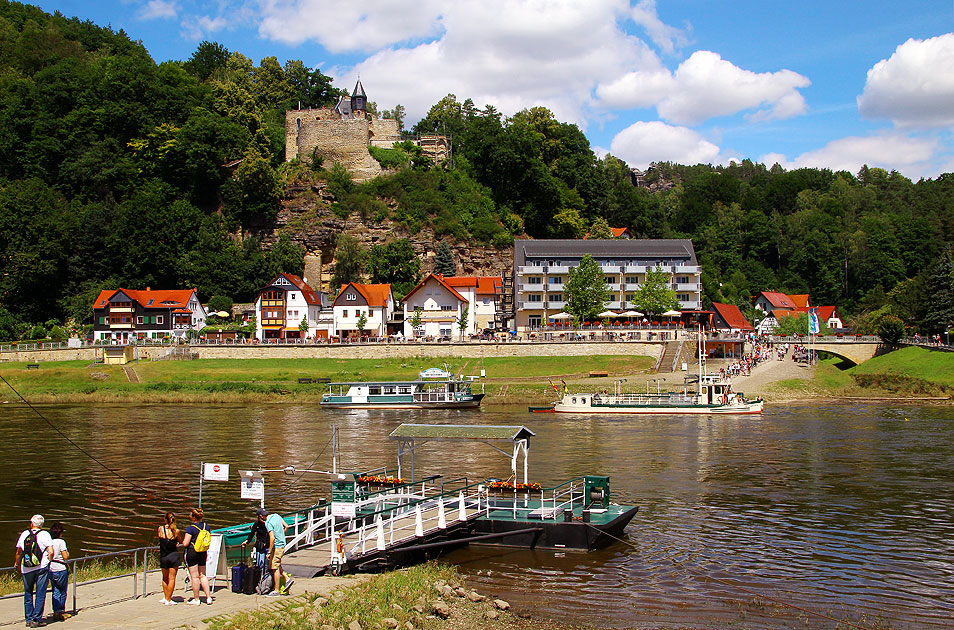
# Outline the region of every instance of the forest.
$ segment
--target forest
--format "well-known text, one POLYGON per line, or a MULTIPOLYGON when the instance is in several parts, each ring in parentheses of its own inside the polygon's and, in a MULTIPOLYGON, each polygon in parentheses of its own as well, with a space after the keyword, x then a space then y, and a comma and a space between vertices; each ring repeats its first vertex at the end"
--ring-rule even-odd
MULTIPOLYGON (((155 62, 144 47, 121 32, 7 0, 0 0, 0 339, 21 338, 36 324, 76 326, 90 321, 92 299, 102 288, 197 288, 203 302, 215 296, 246 302, 279 271, 302 273, 304 249, 283 233, 267 250, 260 239, 271 232, 289 181, 305 173, 325 181, 336 200, 331 210, 343 217, 357 212, 367 222, 395 221, 397 240, 427 227, 452 244, 476 242, 506 249, 517 238, 577 238, 604 225, 630 228, 637 238, 691 238, 703 269, 704 301, 731 302, 746 308, 760 289, 810 294, 814 304, 835 304, 862 328, 875 315, 892 313, 911 328, 934 333, 954 323, 950 245, 954 236, 954 174, 913 182, 899 173, 864 166, 857 174, 813 168, 793 170, 745 161, 726 166, 655 163, 646 173, 644 186, 636 186, 628 164, 610 155, 597 156, 578 126, 558 121, 547 108, 533 107, 509 116, 450 94, 439 101, 407 133, 442 133, 452 137, 453 161, 434 165, 410 144, 374 155, 389 171, 370 182, 354 183, 342 167, 315 159, 306 164, 284 162, 284 110, 299 106, 330 106, 344 92, 333 87, 333 79, 299 61, 253 60, 213 42, 204 42, 180 61, 155 62)), ((395 103, 381 115, 401 119, 404 108, 395 103)))

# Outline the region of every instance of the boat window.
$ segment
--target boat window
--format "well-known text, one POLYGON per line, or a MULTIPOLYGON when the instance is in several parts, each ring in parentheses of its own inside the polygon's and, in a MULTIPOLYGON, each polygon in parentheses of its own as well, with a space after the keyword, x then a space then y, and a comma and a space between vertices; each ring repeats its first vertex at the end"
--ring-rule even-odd
POLYGON ((581 404, 586 404, 586 400, 585 398, 581 398, 581 404))
POLYGON ((380 395, 381 393, 381 387, 379 386, 373 386, 369 388, 369 395, 380 395))
POLYGON ((577 401, 576 398, 572 398, 572 404, 576 404, 577 401))
POLYGON ((403 394, 407 394, 411 393, 411 386, 407 385, 403 385, 398 387, 398 393, 403 394))
POLYGON ((383 388, 383 393, 386 394, 394 394, 396 389, 392 386, 387 386, 383 388))

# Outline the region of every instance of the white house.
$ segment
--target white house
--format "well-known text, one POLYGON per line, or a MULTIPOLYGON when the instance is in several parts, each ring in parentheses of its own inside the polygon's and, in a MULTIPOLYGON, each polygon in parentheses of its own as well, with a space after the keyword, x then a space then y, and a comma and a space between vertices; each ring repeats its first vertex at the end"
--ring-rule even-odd
POLYGON ((303 339, 309 337, 326 337, 331 333, 327 318, 322 318, 322 311, 328 310, 327 294, 313 289, 300 278, 292 274, 282 273, 260 291, 255 303, 256 327, 256 338, 260 340, 277 339, 303 339), (307 321, 307 330, 302 330, 302 321, 307 321))
POLYGON ((459 277, 443 277, 444 282, 455 290, 466 299, 469 307, 468 312, 468 327, 465 333, 479 333, 485 329, 494 327, 494 323, 497 316, 498 300, 502 285, 502 278, 498 276, 463 276, 459 277))
POLYGON ((334 314, 334 334, 340 338, 367 336, 388 336, 387 326, 394 313, 395 306, 390 284, 367 284, 349 283, 343 285, 332 306, 334 314))
MULTIPOLYGON (((467 297, 447 283, 448 279, 431 273, 409 292, 404 299, 404 336, 409 337, 463 337, 475 330, 474 316, 467 297), (467 318, 465 330, 460 330, 459 322, 466 308, 467 318), (419 313, 420 324, 415 327, 414 322, 419 313)), ((471 294, 475 295, 476 288, 471 294)))

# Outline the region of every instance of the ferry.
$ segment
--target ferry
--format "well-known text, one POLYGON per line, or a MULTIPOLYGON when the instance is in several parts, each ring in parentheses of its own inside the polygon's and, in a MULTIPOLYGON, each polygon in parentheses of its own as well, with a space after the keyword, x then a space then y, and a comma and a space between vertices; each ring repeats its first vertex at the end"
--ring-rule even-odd
POLYGON ((478 408, 485 393, 473 393, 471 384, 477 377, 459 378, 440 368, 431 368, 420 372, 418 380, 404 381, 356 382, 334 382, 329 384, 329 390, 321 398, 320 405, 326 408, 349 409, 441 409, 478 408))
POLYGON ((704 341, 700 334, 699 349, 699 374, 685 379, 682 391, 670 392, 623 393, 622 388, 623 379, 614 382, 614 392, 571 393, 564 383, 562 398, 546 407, 530 407, 529 412, 545 412, 587 414, 705 414, 742 415, 761 414, 765 403, 761 398, 746 399, 742 393, 733 391, 730 379, 720 374, 707 374, 703 372, 704 341))

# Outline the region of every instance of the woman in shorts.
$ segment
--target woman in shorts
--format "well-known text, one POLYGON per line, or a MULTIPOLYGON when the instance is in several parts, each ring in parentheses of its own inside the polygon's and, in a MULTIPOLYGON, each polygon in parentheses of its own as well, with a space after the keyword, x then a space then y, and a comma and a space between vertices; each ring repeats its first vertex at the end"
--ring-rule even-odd
POLYGON ((180 555, 178 549, 180 533, 176 526, 176 519, 173 513, 167 512, 164 517, 165 523, 159 527, 157 533, 159 540, 160 567, 162 572, 164 598, 160 602, 165 605, 173 605, 177 604, 172 598, 174 593, 178 568, 180 564, 180 555))
POLYGON ((207 528, 204 518, 204 514, 202 508, 194 508, 191 512, 192 524, 185 530, 183 545, 186 549, 186 564, 189 572, 194 598, 187 603, 191 605, 200 605, 200 586, 206 597, 206 603, 211 605, 213 601, 206 572, 207 551, 197 552, 194 547, 194 542, 200 531, 207 528))

